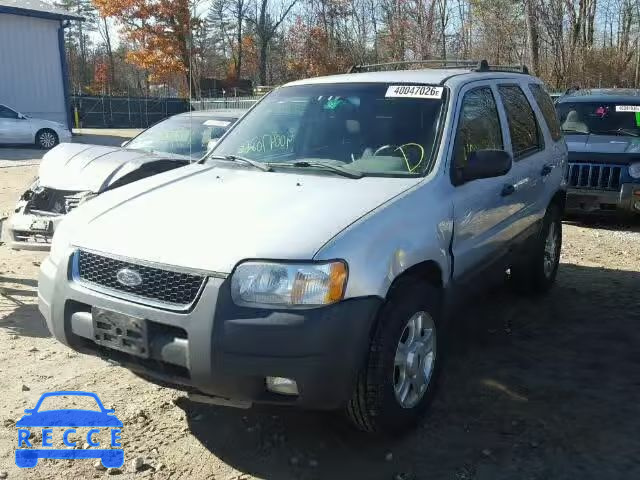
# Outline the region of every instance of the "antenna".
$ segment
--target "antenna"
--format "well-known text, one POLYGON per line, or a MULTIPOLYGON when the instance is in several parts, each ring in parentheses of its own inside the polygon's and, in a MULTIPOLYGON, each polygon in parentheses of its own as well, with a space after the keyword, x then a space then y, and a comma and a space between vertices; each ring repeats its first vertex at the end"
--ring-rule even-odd
POLYGON ((192 152, 193 140, 193 126, 192 103, 193 66, 193 34, 191 24, 192 12, 189 8, 193 7, 193 14, 195 17, 195 4, 191 2, 191 5, 187 7, 188 13, 188 25, 189 33, 188 31, 189 51, 189 64, 188 81, 189 85, 188 89, 189 93, 189 100, 188 104, 189 112, 189 163, 193 162, 192 152))

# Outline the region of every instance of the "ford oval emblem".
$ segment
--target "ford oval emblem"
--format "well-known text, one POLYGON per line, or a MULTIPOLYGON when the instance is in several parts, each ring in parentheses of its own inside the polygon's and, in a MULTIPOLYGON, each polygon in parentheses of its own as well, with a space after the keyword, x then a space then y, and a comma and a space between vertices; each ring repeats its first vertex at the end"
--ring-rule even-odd
POLYGON ((123 268, 118 271, 116 275, 117 281, 124 286, 129 287, 134 287, 138 286, 142 284, 143 280, 141 276, 137 271, 127 268, 123 268))

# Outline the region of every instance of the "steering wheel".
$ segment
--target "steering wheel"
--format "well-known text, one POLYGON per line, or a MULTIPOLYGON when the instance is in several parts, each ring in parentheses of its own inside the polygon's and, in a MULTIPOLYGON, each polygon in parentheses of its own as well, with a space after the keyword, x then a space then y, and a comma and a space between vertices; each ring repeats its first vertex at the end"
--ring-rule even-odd
POLYGON ((380 147, 374 151, 373 156, 377 156, 379 153, 380 152, 387 149, 393 149, 394 153, 399 147, 395 145, 388 144, 380 147))

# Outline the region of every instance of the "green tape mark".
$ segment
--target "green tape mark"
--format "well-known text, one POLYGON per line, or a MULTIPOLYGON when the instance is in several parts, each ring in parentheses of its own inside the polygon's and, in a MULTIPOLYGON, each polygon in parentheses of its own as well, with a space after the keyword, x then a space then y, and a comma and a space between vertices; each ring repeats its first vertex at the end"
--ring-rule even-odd
POLYGON ((636 126, 640 127, 640 112, 635 112, 635 118, 636 126))

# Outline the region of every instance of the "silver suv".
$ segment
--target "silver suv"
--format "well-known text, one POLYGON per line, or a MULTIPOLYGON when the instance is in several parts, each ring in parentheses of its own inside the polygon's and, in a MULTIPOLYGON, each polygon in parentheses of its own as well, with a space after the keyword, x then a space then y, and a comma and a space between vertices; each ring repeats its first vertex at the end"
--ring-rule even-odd
POLYGON ((77 351, 106 357, 155 382, 183 388, 197 401, 246 407, 256 402, 319 409, 343 409, 358 427, 367 431, 400 431, 413 425, 432 399, 445 353, 447 327, 455 307, 475 293, 504 280, 506 271, 519 289, 542 293, 554 283, 559 261, 567 153, 552 103, 539 80, 523 71, 494 70, 485 63, 387 72, 360 66, 355 73, 296 81, 271 92, 235 125, 203 161, 109 191, 73 211, 57 228, 49 256, 40 269, 39 306, 54 337, 77 351))

